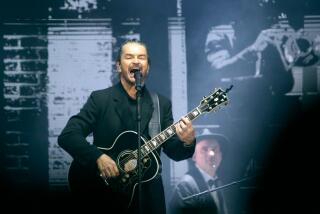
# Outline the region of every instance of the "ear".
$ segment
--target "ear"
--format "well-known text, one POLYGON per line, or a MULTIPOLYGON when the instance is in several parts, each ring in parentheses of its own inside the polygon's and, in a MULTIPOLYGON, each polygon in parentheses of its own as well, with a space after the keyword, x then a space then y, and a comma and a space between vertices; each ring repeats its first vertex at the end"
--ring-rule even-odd
POLYGON ((120 74, 121 70, 120 63, 118 61, 116 64, 117 73, 118 71, 120 74))
POLYGON ((147 72, 146 72, 148 75, 149 71, 150 65, 148 64, 147 68, 147 72))

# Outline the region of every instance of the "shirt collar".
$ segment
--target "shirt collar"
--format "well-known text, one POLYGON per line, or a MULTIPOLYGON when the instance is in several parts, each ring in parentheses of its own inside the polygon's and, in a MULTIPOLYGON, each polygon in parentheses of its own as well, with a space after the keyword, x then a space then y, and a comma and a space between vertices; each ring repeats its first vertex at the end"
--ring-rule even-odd
POLYGON ((204 179, 207 184, 209 180, 214 180, 214 181, 218 179, 218 177, 216 176, 212 177, 206 172, 202 169, 196 164, 195 165, 196 167, 200 172, 204 179))

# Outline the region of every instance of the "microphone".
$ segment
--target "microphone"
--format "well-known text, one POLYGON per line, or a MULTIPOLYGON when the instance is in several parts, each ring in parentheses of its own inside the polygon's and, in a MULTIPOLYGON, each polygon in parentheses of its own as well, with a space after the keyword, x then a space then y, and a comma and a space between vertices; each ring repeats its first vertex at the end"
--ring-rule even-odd
POLYGON ((134 73, 135 83, 136 86, 135 87, 137 91, 140 91, 142 87, 142 82, 141 84, 142 76, 142 75, 139 68, 133 68, 132 71, 134 73))

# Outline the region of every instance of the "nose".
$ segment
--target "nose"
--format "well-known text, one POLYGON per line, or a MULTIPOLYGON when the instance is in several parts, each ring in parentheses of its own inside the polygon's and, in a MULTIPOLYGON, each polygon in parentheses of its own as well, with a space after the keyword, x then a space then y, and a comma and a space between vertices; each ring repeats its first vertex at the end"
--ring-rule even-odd
POLYGON ((140 68, 141 67, 141 63, 139 59, 138 58, 134 58, 132 62, 132 67, 136 68, 140 68))
POLYGON ((134 57, 133 59, 133 63, 138 64, 140 64, 140 59, 138 57, 134 57))

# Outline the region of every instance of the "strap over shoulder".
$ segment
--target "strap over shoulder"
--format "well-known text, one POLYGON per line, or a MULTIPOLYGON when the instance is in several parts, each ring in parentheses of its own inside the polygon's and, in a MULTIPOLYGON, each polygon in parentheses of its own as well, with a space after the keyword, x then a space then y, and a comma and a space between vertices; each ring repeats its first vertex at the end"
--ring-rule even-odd
POLYGON ((152 115, 152 117, 149 123, 149 134, 152 139, 156 135, 161 132, 160 114, 160 111, 159 98, 157 93, 153 92, 149 91, 151 92, 149 92, 152 99, 154 109, 152 115))

